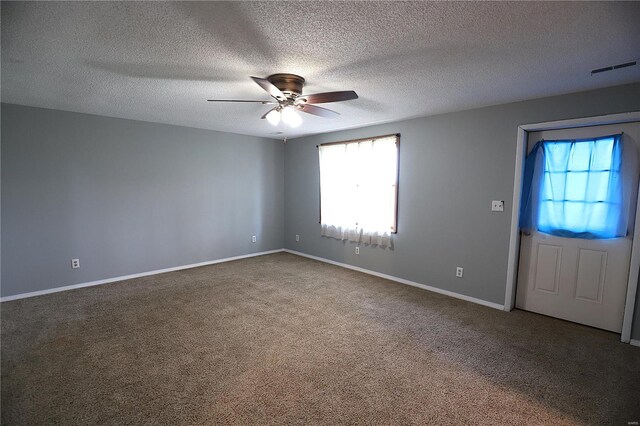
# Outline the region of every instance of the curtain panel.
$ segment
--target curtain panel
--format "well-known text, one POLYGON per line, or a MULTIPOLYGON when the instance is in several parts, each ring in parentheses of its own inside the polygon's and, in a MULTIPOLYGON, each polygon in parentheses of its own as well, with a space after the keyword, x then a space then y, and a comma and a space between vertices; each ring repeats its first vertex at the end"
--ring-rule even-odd
POLYGON ((622 134, 592 139, 547 141, 539 141, 525 160, 520 225, 522 232, 540 231, 548 234, 571 238, 598 239, 624 237, 633 232, 638 181, 638 159, 634 144, 623 142, 622 134))
POLYGON ((353 142, 319 145, 320 182, 321 194, 321 235, 328 237, 384 247, 391 245, 391 236, 395 229, 396 192, 398 155, 397 135, 353 142))

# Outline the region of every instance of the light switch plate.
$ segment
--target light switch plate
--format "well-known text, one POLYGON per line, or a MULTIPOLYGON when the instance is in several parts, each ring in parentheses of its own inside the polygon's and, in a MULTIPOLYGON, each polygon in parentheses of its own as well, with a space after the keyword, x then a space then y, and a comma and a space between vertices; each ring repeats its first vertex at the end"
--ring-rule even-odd
POLYGON ((493 202, 492 200, 491 210, 497 212, 503 212, 504 210, 504 201, 494 200, 493 202))

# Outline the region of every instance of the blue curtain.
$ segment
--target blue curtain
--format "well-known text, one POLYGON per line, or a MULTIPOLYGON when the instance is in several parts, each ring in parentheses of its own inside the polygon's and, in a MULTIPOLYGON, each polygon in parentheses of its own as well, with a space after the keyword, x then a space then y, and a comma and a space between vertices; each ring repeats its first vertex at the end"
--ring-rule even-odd
POLYGON ((632 188, 637 180, 637 155, 631 145, 623 145, 621 134, 598 138, 581 140, 539 141, 525 160, 520 226, 524 232, 535 230, 545 233, 564 237, 593 239, 625 237, 633 225, 633 211, 630 201, 633 194, 632 188), (625 149, 629 149, 628 155, 622 155, 625 149))

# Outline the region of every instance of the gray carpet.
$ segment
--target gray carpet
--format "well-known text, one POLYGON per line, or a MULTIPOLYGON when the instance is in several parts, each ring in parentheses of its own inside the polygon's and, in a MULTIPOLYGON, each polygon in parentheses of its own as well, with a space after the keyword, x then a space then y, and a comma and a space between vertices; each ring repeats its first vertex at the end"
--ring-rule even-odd
POLYGON ((619 343, 614 334, 521 311, 506 313, 289 254, 281 253, 16 301, 2 304, 1 416, 3 425, 64 424, 493 424, 623 424, 640 420, 640 349, 619 343))

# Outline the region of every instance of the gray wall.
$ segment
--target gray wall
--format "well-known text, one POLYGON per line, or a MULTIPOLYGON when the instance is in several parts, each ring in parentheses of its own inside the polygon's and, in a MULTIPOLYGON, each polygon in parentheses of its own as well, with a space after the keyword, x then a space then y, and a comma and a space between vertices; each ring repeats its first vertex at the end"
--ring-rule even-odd
MULTIPOLYGON (((517 125, 640 110, 640 83, 593 91, 515 103, 307 137, 290 141, 285 148, 285 247, 290 249, 384 273, 499 304, 504 304, 513 186, 517 125), (321 237, 318 221, 319 185, 317 144, 401 132, 398 229, 392 250, 362 245, 359 257, 354 254, 354 244, 321 237), (494 200, 505 200, 505 212, 492 214, 489 203, 494 200), (464 279, 455 277, 455 266, 464 266, 464 279), (295 241, 295 234, 300 234, 300 242, 295 241)), ((640 338, 640 315, 636 315, 634 338, 640 338)))
POLYGON ((1 295, 6 296, 274 249, 283 248, 283 144, 278 141, 211 131, 59 111, 2 104, 2 151, 1 155, 2 193, 1 219, 2 237, 1 295), (81 269, 72 270, 70 266, 70 258, 80 258, 81 269), (251 243, 251 235, 257 235, 258 243, 251 243))
MULTIPOLYGON (((504 301, 517 125, 521 124, 640 110, 640 84, 636 84, 405 121, 297 139, 284 146, 278 141, 196 129, 2 104, 2 141, 1 160, 2 188, 1 225, 2 231, 1 296, 11 295, 285 247, 302 252, 370 269, 500 304, 504 301), (353 244, 320 237, 318 219, 318 165, 316 143, 401 132, 401 144, 398 233, 392 250, 363 246, 359 256, 353 255, 353 244), (505 213, 490 213, 491 199, 506 200, 505 213), (465 277, 457 280, 453 275, 457 265, 465 267, 465 277), (81 269, 71 270, 69 261, 80 257, 81 269), (253 234, 258 235, 258 244, 250 243, 253 234), (301 234, 301 242, 295 242, 295 234, 301 234)), ((640 340, 640 312, 637 308, 632 337, 640 340)))

